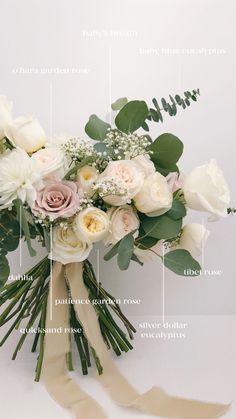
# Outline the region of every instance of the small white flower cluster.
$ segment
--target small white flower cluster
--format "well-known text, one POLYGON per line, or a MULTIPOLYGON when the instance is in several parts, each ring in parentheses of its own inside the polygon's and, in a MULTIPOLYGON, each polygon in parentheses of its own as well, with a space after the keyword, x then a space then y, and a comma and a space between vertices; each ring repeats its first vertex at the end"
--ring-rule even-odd
POLYGON ((99 152, 94 149, 94 144, 88 140, 77 138, 72 138, 67 141, 63 144, 61 146, 62 151, 64 152, 66 156, 70 158, 74 162, 80 162, 87 158, 91 158, 91 163, 95 168, 101 172, 105 169, 108 163, 111 159, 106 152, 99 152))
POLYGON ((128 198, 128 190, 124 185, 124 183, 120 181, 116 178, 106 178, 96 182, 92 187, 94 191, 98 191, 100 197, 103 198, 110 195, 121 196, 127 196, 128 198))
POLYGON ((109 129, 106 137, 104 141, 109 149, 112 149, 115 156, 117 160, 126 159, 130 159, 138 156, 144 154, 148 153, 147 149, 150 143, 147 137, 142 135, 139 135, 135 133, 131 134, 127 134, 123 133, 118 130, 114 129, 109 129))
POLYGON ((80 204, 78 208, 78 212, 90 207, 93 207, 94 205, 93 199, 86 197, 80 199, 80 204))
POLYGON ((93 145, 90 141, 84 139, 76 138, 72 138, 67 141, 63 144, 61 146, 62 150, 64 151, 65 155, 69 157, 74 161, 81 161, 89 157, 95 157, 96 154, 93 145))

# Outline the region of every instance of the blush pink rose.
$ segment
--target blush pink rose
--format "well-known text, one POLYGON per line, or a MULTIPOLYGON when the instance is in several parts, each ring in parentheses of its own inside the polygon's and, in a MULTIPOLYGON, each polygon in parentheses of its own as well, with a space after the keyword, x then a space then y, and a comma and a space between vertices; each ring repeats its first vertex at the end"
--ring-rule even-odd
POLYGON ((60 217, 63 218, 67 218, 73 216, 77 211, 80 203, 80 199, 78 187, 76 183, 69 181, 49 181, 44 188, 37 192, 37 196, 32 210, 35 215, 41 214, 50 218, 50 220, 54 220, 60 217))
POLYGON ((180 173, 180 175, 176 172, 170 172, 166 177, 166 179, 168 183, 170 189, 173 193, 179 189, 181 189, 183 185, 183 180, 184 180, 182 175, 180 173))

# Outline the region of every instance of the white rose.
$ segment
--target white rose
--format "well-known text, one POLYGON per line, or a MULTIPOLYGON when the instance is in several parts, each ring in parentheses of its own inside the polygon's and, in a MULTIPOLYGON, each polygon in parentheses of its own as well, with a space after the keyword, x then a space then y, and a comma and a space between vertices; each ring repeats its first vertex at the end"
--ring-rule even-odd
POLYGON ((41 174, 43 178, 54 177, 63 178, 65 174, 66 170, 66 164, 64 154, 61 149, 54 147, 47 147, 47 148, 39 150, 33 154, 31 158, 36 162, 39 168, 41 174))
POLYGON ((95 207, 88 207, 80 212, 76 217, 75 222, 75 231, 80 239, 86 242, 93 243, 98 241, 104 239, 107 234, 108 234, 109 228, 110 223, 108 215, 103 211, 95 207))
POLYGON ((190 252, 193 257, 195 258, 201 255, 202 251, 207 240, 209 236, 210 232, 206 229, 204 225, 195 223, 189 223, 183 227, 179 243, 175 248, 176 249, 184 249, 190 252))
POLYGON ((211 159, 210 162, 204 165, 196 167, 186 178, 184 182, 183 189, 187 205, 189 208, 200 211, 206 211, 212 214, 213 218, 218 218, 218 216, 226 217, 228 208, 230 201, 230 193, 228 185, 224 177, 222 172, 215 159, 211 159))
POLYGON ((98 177, 98 172, 96 168, 88 165, 85 166, 78 170, 77 175, 77 180, 79 183, 82 189, 86 194, 89 198, 90 197, 94 194, 94 189, 93 191, 92 187, 94 184, 98 177))
POLYGON ((131 160, 122 160, 118 161, 111 161, 108 165, 103 173, 99 177, 98 181, 109 180, 114 180, 114 186, 117 182, 117 188, 121 187, 125 188, 127 192, 121 196, 115 194, 115 192, 106 196, 103 196, 103 200, 109 204, 114 206, 118 206, 123 205, 129 202, 138 192, 141 188, 144 180, 143 174, 136 164, 136 163, 131 160))
POLYGON ((11 102, 4 96, 0 96, 0 140, 2 140, 5 136, 5 130, 7 126, 11 124, 12 120, 11 112, 12 108, 12 102, 11 102))
POLYGON ((36 188, 42 188, 41 177, 36 164, 28 155, 26 152, 21 149, 14 149, 5 153, 0 159, 0 209, 7 208, 11 206, 14 199, 19 198, 24 202, 27 202, 31 207, 36 199, 36 188))
MULTIPOLYGON (((121 240, 125 236, 129 233, 139 228, 140 223, 136 213, 131 206, 127 205, 116 208, 112 208, 106 213, 110 219, 110 233, 106 240, 106 243, 114 244, 121 240)), ((133 235, 137 237, 138 231, 133 235)))
POLYGON ((51 259, 65 264, 84 261, 88 257, 90 252, 92 248, 92 244, 85 243, 81 241, 77 235, 71 227, 65 229, 65 228, 59 226, 53 227, 52 236, 52 251, 50 255, 51 259))
POLYGON ((180 174, 176 172, 170 172, 166 177, 166 179, 168 183, 169 187, 172 192, 173 193, 177 191, 177 190, 182 188, 184 180, 184 178, 183 174, 180 174))
POLYGON ((159 256, 163 256, 164 246, 164 242, 163 240, 159 240, 154 246, 149 249, 142 249, 138 247, 135 247, 134 252, 134 253, 142 263, 145 263, 153 261, 159 256))
POLYGON ((150 159, 149 155, 140 155, 136 157, 131 160, 136 163, 139 168, 143 173, 143 175, 145 178, 150 175, 156 172, 155 166, 154 164, 150 159))
POLYGON ((167 182, 166 178, 156 171, 155 173, 151 175, 146 178, 140 191, 134 198, 135 205, 138 210, 143 213, 151 217, 161 215, 168 211, 171 207, 173 198, 167 182))
POLYGON ((6 135, 8 139, 12 142, 12 144, 23 149, 28 153, 32 153, 38 150, 44 146, 46 142, 46 137, 44 131, 36 118, 29 116, 23 116, 15 119, 6 129, 6 135))

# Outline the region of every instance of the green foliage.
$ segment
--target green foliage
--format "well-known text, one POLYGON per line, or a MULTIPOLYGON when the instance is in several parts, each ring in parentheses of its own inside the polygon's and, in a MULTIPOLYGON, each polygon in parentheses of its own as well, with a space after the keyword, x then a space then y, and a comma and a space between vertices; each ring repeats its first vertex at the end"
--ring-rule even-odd
POLYGON ((112 102, 111 107, 113 111, 117 111, 123 108, 123 106, 124 106, 128 103, 128 99, 125 97, 124 97, 117 99, 113 104, 112 102))
POLYGON ((189 91, 185 91, 183 97, 177 94, 173 97, 174 96, 169 95, 169 99, 167 101, 165 98, 161 98, 161 107, 159 104, 156 98, 153 98, 152 103, 153 101, 154 108, 149 108, 148 120, 153 121, 159 123, 159 122, 163 122, 163 117, 162 112, 166 112, 167 113, 171 116, 175 116, 176 115, 178 111, 178 107, 181 107, 183 109, 190 106, 191 102, 191 101, 196 102, 197 98, 200 94, 200 90, 196 89, 191 92, 189 91))
POLYGON ((149 217, 144 214, 141 218, 141 225, 146 234, 151 237, 157 239, 166 239, 166 240, 177 237, 181 230, 182 226, 182 219, 175 220, 169 217, 167 213, 157 217, 149 217))
POLYGON ((0 253, 5 252, 10 252, 16 250, 19 244, 20 234, 20 227, 19 223, 9 211, 3 211, 0 215, 0 253))
POLYGON ((163 261, 165 266, 172 271, 177 274, 183 276, 197 276, 199 275, 201 271, 201 267, 199 263, 195 260, 187 250, 178 249, 169 252, 163 257, 163 261))
POLYGON ((164 175, 167 175, 169 172, 178 171, 177 165, 176 164, 181 156, 183 152, 183 144, 180 139, 172 134, 168 133, 164 133, 157 138, 150 146, 150 152, 152 150, 151 159, 155 165, 156 169, 157 170, 164 175))
POLYGON ((114 256, 118 255, 117 259, 118 265, 121 270, 126 270, 129 266, 131 259, 135 260, 134 259, 133 255, 134 245, 133 231, 125 236, 111 248, 108 252, 104 257, 104 260, 107 261, 114 257, 114 256))
POLYGON ((5 255, 4 254, 0 254, 0 289, 4 286, 8 279, 10 273, 10 269, 8 261, 5 255))
POLYGON ((140 101, 136 100, 135 101, 131 101, 129 102, 120 110, 115 119, 115 123, 118 129, 123 132, 129 134, 127 133, 132 133, 142 126, 144 123, 148 115, 148 109, 147 105, 144 101, 140 101))
POLYGON ((85 131, 89 137, 95 140, 102 141, 105 139, 107 132, 108 128, 110 128, 110 124, 107 123, 98 118, 95 114, 91 115, 85 127, 85 131))
POLYGON ((173 200, 172 208, 167 212, 167 214, 170 218, 174 220, 178 220, 186 216, 186 212, 187 212, 185 207, 182 202, 175 200, 173 200))
POLYGON ((120 241, 118 249, 118 258, 117 258, 119 269, 124 270, 128 269, 133 254, 134 246, 134 239, 133 234, 132 232, 128 234, 120 241))
POLYGON ((27 213, 24 207, 23 206, 22 201, 19 199, 15 199, 13 202, 17 213, 17 217, 18 221, 21 226, 23 234, 24 234, 28 249, 30 256, 32 256, 32 257, 36 255, 36 251, 33 248, 31 244, 31 238, 30 229, 27 217, 27 213))

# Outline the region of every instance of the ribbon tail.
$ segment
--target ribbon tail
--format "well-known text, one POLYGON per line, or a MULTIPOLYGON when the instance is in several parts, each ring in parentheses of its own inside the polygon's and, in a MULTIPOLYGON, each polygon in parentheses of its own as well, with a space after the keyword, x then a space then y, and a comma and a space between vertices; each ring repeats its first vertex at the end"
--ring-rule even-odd
POLYGON ((69 335, 70 324, 69 319, 69 308, 68 304, 62 304, 56 305, 56 299, 63 300, 69 298, 64 275, 64 266, 56 261, 53 265, 52 279, 50 285, 50 289, 47 306, 46 329, 44 345, 43 378, 47 389, 53 399, 63 407, 71 409, 74 414, 76 419, 106 419, 107 417, 99 404, 84 392, 68 374, 67 363, 67 355, 70 350, 69 335))
MULTIPOLYGON (((228 406, 219 404, 208 403, 192 400, 177 398, 167 395, 162 389, 155 387, 141 395, 136 390, 119 371, 113 362, 109 352, 102 337, 98 320, 96 313, 91 304, 75 304, 74 307, 78 318, 83 327, 86 336, 90 344, 95 350, 100 360, 103 367, 103 374, 98 377, 99 381, 106 389, 112 399, 122 406, 135 408, 147 414, 168 418, 183 419, 214 419, 222 416, 228 410, 228 406)), ((75 263, 66 265, 66 276, 71 292, 72 299, 75 301, 79 299, 87 300, 89 298, 88 291, 83 281, 83 267, 82 263, 75 263)))

